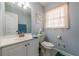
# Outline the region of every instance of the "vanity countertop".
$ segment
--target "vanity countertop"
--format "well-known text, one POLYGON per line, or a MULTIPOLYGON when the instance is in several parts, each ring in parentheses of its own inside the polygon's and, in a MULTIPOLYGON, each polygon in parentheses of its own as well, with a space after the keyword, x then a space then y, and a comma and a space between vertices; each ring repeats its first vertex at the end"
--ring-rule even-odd
POLYGON ((33 39, 32 34, 28 33, 27 35, 26 33, 24 37, 19 37, 18 35, 14 35, 2 37, 0 37, 0 48, 10 45, 18 43, 25 41, 32 40, 33 39))

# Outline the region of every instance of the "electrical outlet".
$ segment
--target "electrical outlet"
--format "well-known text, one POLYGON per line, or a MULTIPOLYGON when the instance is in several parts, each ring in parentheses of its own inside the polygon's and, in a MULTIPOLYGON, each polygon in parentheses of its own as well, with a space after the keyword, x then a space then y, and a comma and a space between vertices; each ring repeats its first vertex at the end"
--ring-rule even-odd
POLYGON ((64 46, 63 44, 63 48, 66 48, 65 44, 64 46))

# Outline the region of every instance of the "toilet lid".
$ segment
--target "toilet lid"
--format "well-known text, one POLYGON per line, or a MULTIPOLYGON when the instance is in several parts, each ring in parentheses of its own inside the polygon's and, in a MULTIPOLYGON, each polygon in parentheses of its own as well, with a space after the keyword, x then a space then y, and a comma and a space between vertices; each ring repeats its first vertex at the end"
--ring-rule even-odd
POLYGON ((41 44, 44 48, 51 49, 55 46, 52 44, 52 43, 44 41, 44 42, 41 43, 41 44))

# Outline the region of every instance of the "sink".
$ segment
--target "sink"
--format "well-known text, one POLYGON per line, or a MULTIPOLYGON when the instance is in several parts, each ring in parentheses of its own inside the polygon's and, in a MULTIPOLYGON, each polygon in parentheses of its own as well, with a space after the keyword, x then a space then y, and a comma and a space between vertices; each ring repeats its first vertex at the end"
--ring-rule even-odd
POLYGON ((24 37, 14 36, 10 36, 2 38, 0 38, 0 47, 2 47, 12 44, 14 44, 25 41, 32 39, 32 35, 30 34, 25 35, 24 37))

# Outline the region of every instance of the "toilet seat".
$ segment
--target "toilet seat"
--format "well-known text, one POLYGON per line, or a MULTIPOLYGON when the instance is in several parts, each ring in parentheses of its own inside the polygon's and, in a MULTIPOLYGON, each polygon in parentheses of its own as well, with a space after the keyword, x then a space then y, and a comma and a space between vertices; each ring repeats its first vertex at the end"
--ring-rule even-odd
POLYGON ((42 46, 47 49, 53 49, 54 45, 52 43, 44 41, 44 42, 41 43, 42 46))

